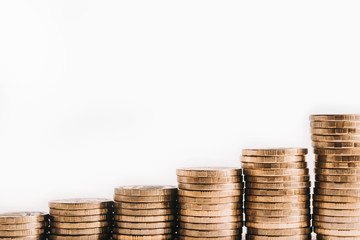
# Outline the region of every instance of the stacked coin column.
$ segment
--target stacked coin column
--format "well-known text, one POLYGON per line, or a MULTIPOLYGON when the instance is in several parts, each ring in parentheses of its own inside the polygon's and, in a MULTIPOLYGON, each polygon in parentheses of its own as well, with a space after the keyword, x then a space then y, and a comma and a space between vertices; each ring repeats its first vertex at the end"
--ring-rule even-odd
POLYGON ((326 239, 332 240, 341 239, 360 239, 360 115, 311 115, 311 128, 313 145, 316 156, 316 165, 315 174, 316 179, 314 193, 314 216, 313 221, 314 229, 317 234, 317 239, 326 239))
POLYGON ((51 232, 50 239, 59 240, 83 240, 87 239, 102 240, 110 239, 111 235, 112 217, 112 209, 113 203, 111 200, 105 199, 89 198, 91 199, 73 199, 57 200, 49 202, 51 222, 51 232))
POLYGON ((309 172, 305 158, 308 149, 245 149, 241 159, 244 170, 246 188, 245 191, 245 222, 247 229, 246 239, 251 240, 263 240, 267 239, 286 240, 306 240, 311 239, 310 215, 310 189, 309 172))
POLYGON ((126 240, 149 240, 147 239, 156 240, 175 239, 176 229, 177 207, 177 188, 172 186, 158 186, 143 185, 139 186, 122 186, 115 189, 115 205, 114 212, 115 226, 114 228, 113 239, 126 240))
POLYGON ((0 214, 0 239, 20 239, 18 240, 29 239, 43 240, 47 239, 49 223, 48 213, 38 212, 12 212, 10 213, 6 213, 0 214))
POLYGON ((240 168, 208 168, 192 168, 178 169, 177 173, 179 185, 179 240, 188 240, 217 239, 230 240, 241 239, 242 227, 242 197, 243 193, 242 172, 240 168))

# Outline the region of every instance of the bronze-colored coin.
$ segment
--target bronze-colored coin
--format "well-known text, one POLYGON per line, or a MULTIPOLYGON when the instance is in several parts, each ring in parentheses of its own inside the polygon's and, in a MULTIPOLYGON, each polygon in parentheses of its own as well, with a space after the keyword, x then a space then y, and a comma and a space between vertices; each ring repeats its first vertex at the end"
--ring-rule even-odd
POLYGON ((176 195, 177 193, 177 189, 175 186, 161 185, 133 185, 129 186, 122 186, 115 188, 115 195, 134 196, 150 196, 169 195, 176 195))
POLYGON ((70 209, 74 210, 89 209, 110 208, 113 204, 113 201, 108 199, 98 198, 74 198, 76 199, 71 199, 55 200, 50 202, 49 205, 50 208, 66 210, 70 210, 70 209))
POLYGON ((213 238, 205 237, 197 237, 185 236, 179 235, 177 238, 177 240, 207 240, 211 239, 216 240, 241 240, 242 238, 242 236, 240 235, 229 236, 217 237, 211 237, 213 238))
POLYGON ((183 202, 185 203, 180 203, 179 206, 181 209, 185 209, 201 211, 217 211, 222 210, 237 209, 241 209, 242 207, 242 203, 240 202, 231 203, 221 204, 199 204, 189 203, 183 202))
POLYGON ((110 235, 108 234, 95 234, 85 235, 73 236, 57 235, 51 234, 49 237, 50 240, 106 240, 110 239, 110 235))
POLYGON ((124 202, 130 202, 145 203, 158 202, 162 202, 175 201, 177 197, 176 195, 167 195, 149 196, 129 196, 119 195, 115 195, 114 198, 115 201, 124 202))
POLYGON ((296 223, 306 221, 310 221, 311 217, 309 213, 308 215, 286 216, 288 217, 272 217, 256 216, 246 215, 245 217, 247 222, 248 221, 252 222, 271 223, 296 223))
POLYGON ((114 210, 115 214, 123 215, 136 216, 150 216, 167 215, 176 214, 176 210, 177 211, 175 208, 161 209, 131 209, 119 208, 115 208, 114 210))
POLYGON ((108 221, 107 220, 111 219, 111 215, 102 215, 84 216, 59 216, 53 215, 51 216, 50 217, 51 221, 60 222, 78 223, 87 222, 108 221))
POLYGON ((310 199, 310 195, 300 195, 282 196, 256 196, 246 195, 245 198, 246 201, 251 202, 264 202, 269 203, 271 202, 276 203, 280 203, 285 202, 283 203, 292 202, 302 202, 309 201, 310 199))
POLYGON ((327 168, 331 169, 336 168, 360 168, 360 162, 322 162, 316 161, 316 167, 319 168, 327 168))
POLYGON ((255 182, 270 183, 274 183, 293 182, 305 182, 310 180, 310 176, 308 175, 302 175, 298 176, 245 176, 245 181, 248 182, 255 182))
POLYGON ((315 182, 315 187, 318 188, 338 189, 359 189, 360 191, 360 183, 350 183, 326 182, 315 182))
POLYGON ((360 115, 356 114, 313 114, 315 115, 310 115, 310 120, 313 121, 360 121, 360 115))
POLYGON ((122 222, 116 221, 115 224, 115 226, 119 228, 130 229, 155 229, 168 228, 172 228, 176 226, 176 222, 175 221, 161 222, 122 222))
POLYGON ((180 209, 179 212, 179 214, 186 216, 194 216, 205 217, 210 216, 208 217, 225 216, 229 216, 238 215, 242 214, 242 209, 235 209, 211 211, 209 210, 194 210, 184 209, 180 209))
POLYGON ((305 155, 288 155, 286 156, 241 156, 241 162, 246 163, 285 163, 300 162, 304 162, 306 159, 305 155))
POLYGON ((48 214, 43 212, 10 212, 6 213, 1 213, 0 216, 0 224, 9 224, 28 223, 38 222, 45 221, 47 218, 48 220, 48 214))
POLYGON ((237 183, 219 184, 200 184, 184 183, 180 183, 179 185, 179 189, 190 190, 200 190, 204 191, 215 190, 221 191, 219 190, 230 190, 243 189, 243 183, 237 183))
POLYGON ((168 228, 150 229, 134 229, 118 228, 116 227, 112 229, 115 234, 128 235, 133 235, 137 236, 137 235, 141 236, 148 235, 155 235, 168 234, 172 234, 174 233, 174 229, 172 228, 168 228))
POLYGON ((323 155, 355 155, 359 154, 360 156, 360 148, 349 148, 345 149, 314 149, 314 154, 323 155))
POLYGON ((238 222, 242 221, 242 215, 225 216, 217 217, 207 217, 191 216, 187 216, 179 215, 178 218, 179 221, 182 222, 199 223, 203 224, 222 223, 238 222))
POLYGON ((315 148, 319 149, 323 148, 328 149, 338 149, 355 148, 360 147, 360 142, 313 142, 312 145, 315 148))
POLYGON ((22 237, 34 235, 41 235, 45 233, 45 229, 29 229, 25 230, 16 230, 12 231, 4 230, 0 230, 0 239, 4 238, 6 239, 10 238, 10 239, 14 237, 22 237))
POLYGON ((326 202, 341 202, 345 203, 354 202, 358 202, 360 201, 360 197, 344 196, 337 196, 325 195, 321 195, 315 194, 313 197, 315 201, 326 202))
POLYGON ((277 236, 279 235, 271 236, 262 236, 247 234, 246 236, 246 240, 271 240, 275 239, 280 240, 311 240, 311 235, 301 235, 283 236, 277 236))
POLYGON ((137 209, 159 209, 168 208, 172 208, 176 207, 176 202, 174 201, 169 201, 167 202, 163 202, 145 203, 141 203, 123 202, 115 202, 114 205, 115 208, 137 209))
POLYGON ((340 229, 327 229, 318 227, 314 227, 314 229, 315 233, 323 235, 338 236, 346 237, 347 236, 351 237, 352 236, 360 236, 360 230, 356 229, 358 230, 340 229))
POLYGON ((308 188, 301 188, 297 189, 246 189, 246 195, 252 196, 250 195, 261 196, 283 196, 302 195, 309 195, 310 193, 310 189, 308 188))
POLYGON ((248 215, 253 216, 272 217, 283 217, 292 216, 305 215, 309 215, 310 213, 310 209, 308 206, 307 208, 299 209, 289 209, 273 210, 259 209, 255 209, 245 208, 245 214, 248 215))
POLYGON ((336 182, 349 183, 353 183, 360 182, 360 176, 354 175, 316 175, 315 177, 316 181, 327 182, 336 182))
POLYGON ((360 222, 360 216, 358 217, 351 217, 328 216, 317 215, 313 215, 313 221, 327 222, 330 223, 349 223, 360 222))
POLYGON ((113 234, 113 239, 118 240, 167 240, 174 239, 174 235, 172 234, 151 235, 143 235, 145 236, 137 235, 133 235, 117 234, 113 234))
POLYGON ((194 167, 192 168, 187 168, 177 169, 177 176, 194 177, 224 177, 239 176, 243 173, 241 168, 231 167, 194 167))
POLYGON ((184 177, 178 176, 177 179, 179 183, 184 183, 203 184, 218 184, 237 183, 241 183, 242 181, 242 176, 228 177, 184 177))
POLYGON ((307 168, 303 168, 305 169, 271 169, 267 170, 261 169, 244 169, 244 174, 248 176, 275 176, 302 175, 308 175, 309 173, 309 169, 307 168))
POLYGON ((32 235, 28 236, 16 237, 11 237, 7 238, 9 237, 4 238, 0 238, 1 239, 12 240, 10 239, 23 240, 42 240, 46 239, 46 235, 32 235))
POLYGON ((314 201, 313 204, 313 206, 320 208, 335 209, 360 209, 360 203, 356 202, 330 202, 314 201))
POLYGON ((340 217, 349 217, 353 216, 354 217, 360 217, 360 211, 359 209, 343 210, 345 209, 340 210, 334 209, 326 209, 314 207, 313 210, 314 214, 317 215, 325 216, 340 217))
POLYGON ((250 228, 251 227, 247 228, 247 233, 252 235, 265 236, 286 236, 303 235, 307 235, 311 233, 311 229, 310 227, 304 228, 283 229, 266 229, 250 228))
POLYGON ((360 190, 350 189, 329 189, 315 188, 314 191, 315 194, 323 195, 338 196, 347 196, 360 197, 360 190))
POLYGON ((174 221, 176 218, 174 214, 170 215, 166 215, 154 216, 137 216, 119 215, 114 215, 114 219, 115 221, 126 222, 142 222, 146 223, 155 222, 165 222, 174 221))
POLYGON ((312 128, 311 130, 311 134, 316 135, 353 135, 357 135, 360 133, 360 129, 358 128, 312 128))
POLYGON ((218 190, 213 191, 209 190, 210 191, 204 191, 198 190, 194 191, 188 190, 179 189, 179 196, 198 197, 200 198, 205 197, 224 197, 239 196, 243 194, 243 191, 240 189, 231 190, 227 190, 217 191, 218 190))
POLYGON ((360 121, 311 121, 311 127, 314 128, 359 128, 360 126, 360 121))
POLYGON ((242 196, 221 197, 200 198, 194 197, 193 197, 179 196, 178 199, 179 203, 186 203, 205 204, 220 204, 233 203, 237 203, 242 201, 242 196))
POLYGON ((43 221, 41 222, 26 223, 12 224, 0 224, 0 230, 12 231, 25 230, 34 229, 38 229, 48 227, 48 222, 43 221))
POLYGON ((215 237, 232 236, 241 234, 241 230, 239 229, 234 229, 220 230, 206 231, 192 230, 180 228, 179 230, 179 234, 182 235, 186 236, 199 237, 207 237, 211 238, 215 237))
POLYGON ((345 169, 341 168, 333 169, 329 169, 315 168, 315 172, 316 174, 327 175, 356 175, 360 174, 360 169, 355 169, 357 168, 351 169, 345 169))
POLYGON ((86 235, 99 234, 110 233, 110 228, 106 227, 104 228, 97 228, 79 229, 69 229, 57 228, 53 228, 51 229, 51 233, 57 235, 86 235))
POLYGON ((308 188, 311 186, 310 182, 295 182, 277 183, 258 183, 246 182, 246 188, 253 189, 291 189, 308 188))
POLYGON ((243 149, 242 151, 242 155, 245 156, 274 156, 293 155, 306 155, 308 152, 309 151, 305 148, 279 148, 277 149, 243 149))
POLYGON ((338 236, 333 236, 325 235, 317 234, 316 238, 319 240, 345 240, 343 239, 350 240, 359 240, 360 238, 360 236, 352 236, 348 237, 338 236))
POLYGON ((358 135, 312 135, 311 137, 312 141, 321 142, 360 142, 360 136, 358 135))
POLYGON ((317 162, 360 162, 360 155, 351 155, 347 156, 339 155, 316 155, 315 158, 317 162))
POLYGON ((214 230, 237 229, 239 229, 243 226, 243 222, 237 222, 223 223, 219 223, 205 224, 197 223, 179 222, 180 228, 186 229, 199 230, 205 231, 214 230))
POLYGON ((305 221, 294 223, 268 223, 254 222, 246 221, 245 224, 246 227, 256 228, 263 229, 286 229, 299 228, 303 228, 310 227, 310 221, 305 221))
POLYGON ((110 214, 111 210, 109 208, 95 209, 91 209, 73 210, 68 210, 54 209, 50 208, 50 210, 49 210, 51 215, 64 216, 86 216, 99 215, 110 214))
POLYGON ((265 169, 269 168, 274 169, 285 169, 283 168, 294 169, 305 168, 307 167, 307 163, 305 162, 298 162, 280 163, 251 163, 244 162, 243 161, 242 166, 244 169, 265 169))
POLYGON ((53 228, 72 229, 85 229, 96 228, 100 228, 109 227, 109 221, 101 221, 97 222, 89 222, 77 223, 51 222, 51 227, 53 228))
POLYGON ((274 210, 287 209, 305 209, 309 207, 310 205, 309 201, 307 202, 289 202, 283 203, 255 202, 245 202, 245 208, 254 209, 274 210))

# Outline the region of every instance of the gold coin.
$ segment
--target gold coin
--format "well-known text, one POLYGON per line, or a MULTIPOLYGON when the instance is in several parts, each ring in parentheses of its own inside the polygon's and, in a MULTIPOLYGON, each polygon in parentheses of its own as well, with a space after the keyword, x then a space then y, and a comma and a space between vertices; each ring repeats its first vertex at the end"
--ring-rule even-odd
POLYGON ((184 183, 203 184, 217 184, 236 183, 241 183, 242 181, 242 176, 230 177, 184 177, 178 176, 177 179, 179 183, 184 183))
POLYGON ((307 163, 305 162, 298 162, 280 163, 252 163, 242 162, 242 167, 245 169, 257 169, 261 168, 268 169, 266 168, 277 169, 281 169, 285 168, 294 169, 305 168, 307 167, 307 163))
POLYGON ((332 223, 330 222, 337 223, 349 223, 360 222, 360 216, 358 217, 351 217, 327 216, 317 215, 313 215, 313 221, 327 222, 332 223))
POLYGON ((192 167, 194 168, 189 168, 177 169, 177 176, 194 177, 225 177, 238 176, 242 174, 242 170, 241 168, 229 167, 192 167))
POLYGON ((54 209, 50 208, 50 213, 51 215, 66 216, 82 216, 101 215, 108 214, 110 213, 110 209, 108 208, 96 209, 92 209, 72 210, 68 210, 54 209))
POLYGON ((96 198, 74 198, 76 199, 71 199, 55 200, 50 202, 49 205, 50 208, 66 210, 70 210, 71 209, 73 210, 90 209, 108 208, 113 205, 113 201, 108 199, 96 198))
POLYGON ((217 230, 234 229, 238 229, 242 228, 243 224, 243 222, 237 222, 223 223, 219 223, 205 224, 197 223, 179 222, 180 228, 189 229, 206 231, 213 230, 217 230))
POLYGON ((310 180, 310 176, 308 175, 302 175, 298 176, 245 176, 245 181, 248 182, 255 182, 270 183, 274 183, 293 182, 306 182, 310 180))
POLYGON ((114 198, 115 201, 122 202, 132 202, 145 203, 158 202, 162 202, 175 201, 177 196, 175 195, 167 195, 149 196, 129 196, 119 195, 115 195, 114 198))
POLYGON ((337 189, 359 189, 360 191, 360 183, 347 183, 323 182, 315 182, 315 187, 320 188, 337 189))
POLYGON ((9 224, 28 223, 38 222, 45 221, 47 218, 48 220, 48 214, 43 212, 10 212, 6 213, 1 213, 0 216, 0 224, 9 224))
POLYGON ((316 174, 327 175, 356 175, 360 174, 360 169, 345 169, 341 168, 335 169, 329 169, 315 168, 315 172, 316 174))
POLYGON ((110 233, 110 228, 106 227, 104 228, 97 228, 79 229, 68 229, 56 228, 52 228, 51 231, 52 234, 61 235, 86 235, 97 234, 110 233))
POLYGON ((345 203, 354 202, 358 202, 360 201, 360 197, 344 196, 339 196, 323 195, 319 195, 315 194, 313 197, 315 201, 326 202, 341 202, 345 203))
POLYGON ((305 215, 309 215, 310 213, 310 208, 308 207, 309 208, 297 209, 288 209, 276 210, 256 209, 245 208, 245 215, 253 216, 272 217, 283 217, 292 216, 305 215))
POLYGON ((246 221, 245 224, 246 227, 256 228, 263 229, 286 229, 297 228, 301 228, 310 227, 310 221, 305 221, 294 223, 268 223, 254 222, 246 221))
POLYGON ((2 238, 8 240, 12 239, 21 240, 42 240, 46 239, 46 237, 45 239, 46 235, 30 235, 30 236, 14 237, 6 238, 2 238))
POLYGON ((107 227, 110 225, 108 221, 99 221, 97 222, 87 222, 77 223, 51 222, 51 227, 53 228, 72 229, 81 229, 98 228, 102 228, 107 227))
POLYGON ((122 186, 115 188, 115 195, 134 196, 150 196, 169 195, 176 195, 177 193, 177 189, 175 186, 161 185, 133 185, 129 186, 122 186))
POLYGON ((327 182, 336 182, 349 183, 360 182, 360 176, 354 175, 316 175, 315 177, 316 181, 327 182))
POLYGON ((206 231, 192 230, 180 228, 179 230, 179 234, 182 235, 186 236, 199 237, 210 237, 208 238, 219 237, 230 236, 239 235, 241 234, 241 230, 239 229, 234 229, 220 230, 216 230, 210 231, 212 230, 206 231))
POLYGON ((287 209, 304 209, 309 207, 311 203, 307 202, 295 202, 281 203, 255 202, 245 202, 245 208, 254 209, 274 210, 287 209))
POLYGON ((355 230, 341 229, 327 229, 318 227, 314 227, 314 229, 315 233, 324 235, 337 236, 344 236, 342 237, 351 236, 360 236, 360 230, 355 230))
POLYGON ((172 208, 176 206, 176 202, 174 201, 170 201, 166 202, 162 202, 146 203, 141 203, 123 202, 115 202, 114 205, 115 208, 137 209, 151 209, 172 208))
POLYGON ((179 214, 186 216, 196 216, 203 217, 210 216, 208 217, 223 216, 227 216, 238 215, 242 214, 242 209, 235 209, 211 211, 209 210, 194 210, 184 209, 180 209, 179 212, 179 214))
POLYGON ((119 215, 114 215, 114 217, 115 221, 126 222, 166 222, 175 220, 175 216, 173 213, 172 215, 168 215, 152 216, 137 216, 119 215))
POLYGON ((335 155, 316 155, 315 157, 316 161, 321 162, 360 162, 360 156, 358 155, 347 156, 335 155))
POLYGON ((311 137, 312 141, 321 142, 360 142, 360 136, 358 135, 312 135, 311 137))
POLYGON ((141 235, 139 236, 148 235, 155 235, 168 234, 172 234, 174 233, 174 229, 172 228, 168 228, 150 229, 134 229, 118 228, 116 227, 112 229, 115 234, 128 235, 141 235))
POLYGON ((360 121, 360 115, 354 114, 313 114, 315 115, 310 115, 310 120, 313 121, 360 121))
POLYGON ((300 195, 282 196, 252 196, 246 195, 245 197, 246 201, 251 202, 263 202, 268 203, 272 202, 276 203, 287 202, 303 202, 311 200, 309 195, 300 195))
POLYGON ((51 217, 50 215, 51 221, 60 222, 78 223, 85 222, 89 222, 106 221, 112 218, 111 217, 110 215, 102 215, 84 216, 60 216, 52 215, 51 217))
POLYGON ((311 130, 311 134, 316 135, 357 135, 360 133, 360 129, 358 128, 312 128, 311 130))
POLYGON ((258 216, 246 215, 245 217, 247 222, 248 221, 252 222, 269 223, 296 223, 306 221, 310 221, 311 217, 309 213, 308 215, 289 216, 283 217, 270 217, 258 216))
POLYGON ((13 237, 23 237, 31 235, 41 235, 45 233, 45 229, 28 229, 26 230, 16 230, 12 231, 4 230, 0 230, 0 239, 3 238, 8 239, 6 238, 13 237))
POLYGON ((313 210, 314 214, 323 216, 342 217, 348 217, 352 216, 356 217, 360 217, 360 211, 359 209, 343 210, 345 209, 340 210, 332 209, 326 209, 314 207, 313 210))
POLYGON ((360 126, 360 121, 311 121, 311 124, 310 124, 312 128, 359 128, 360 126))
MULTIPOLYGON (((177 240, 209 240, 209 237, 197 237, 185 236, 179 235, 177 238, 177 240)), ((241 240, 242 238, 242 236, 240 235, 236 235, 232 236, 228 236, 216 237, 210 238, 214 240, 220 239, 223 240, 241 240)))
POLYGON ((311 240, 311 236, 309 235, 301 235, 283 236, 276 236, 278 235, 272 236, 262 236, 247 234, 246 236, 246 240, 270 240, 274 239, 279 240, 311 240))
POLYGON ((36 229, 48 227, 48 222, 43 221, 41 222, 26 223, 12 224, 0 224, 0 230, 12 231, 23 230, 36 229))
POLYGON ((360 209, 360 203, 354 202, 356 203, 346 202, 328 202, 314 201, 313 204, 313 206, 320 208, 335 209, 360 209))
POLYGON ((201 190, 205 191, 212 190, 230 190, 243 189, 243 183, 237 183, 219 184, 200 184, 184 183, 180 183, 179 185, 179 189, 192 190, 201 190))
POLYGON ((349 148, 347 149, 314 149, 314 154, 323 155, 355 155, 360 154, 360 148, 349 148))
POLYGON ((177 200, 181 203, 186 203, 205 204, 214 204, 237 203, 243 200, 241 196, 222 197, 199 198, 193 197, 179 196, 177 200))
POLYGON ((210 191, 212 190, 206 191, 201 191, 199 190, 195 191, 179 189, 179 196, 198 197, 225 197, 238 196, 243 194, 243 191, 239 189, 237 190, 232 190, 210 191))
POLYGON ((274 176, 301 175, 308 175, 309 173, 309 169, 307 168, 303 169, 271 169, 267 170, 261 169, 244 169, 244 174, 248 176, 274 176))
POLYGON ((360 162, 322 162, 316 161, 316 167, 319 168, 331 168, 329 169, 336 168, 360 168, 360 162))
POLYGON ((225 216, 217 217, 206 217, 192 216, 188 216, 178 215, 178 220, 181 222, 199 223, 203 224, 222 223, 238 222, 242 221, 242 215, 225 216))
POLYGON ((304 162, 306 158, 304 155, 286 155, 284 156, 241 156, 241 162, 248 163, 283 163, 300 162, 304 162))
POLYGON ((317 234, 317 236, 316 236, 318 240, 345 240, 343 239, 350 240, 359 240, 360 238, 360 236, 353 236, 344 238, 343 236, 332 236, 317 234))
POLYGON ((174 221, 162 222, 122 222, 116 221, 115 224, 118 228, 135 229, 154 229, 169 228, 173 228, 176 224, 174 221))
POLYGON ((167 240, 174 239, 174 235, 173 234, 169 234, 153 235, 136 236, 132 235, 117 234, 113 234, 113 239, 118 240, 167 240))
POLYGON ((300 188, 298 189, 267 189, 269 190, 261 189, 246 189, 246 195, 251 196, 253 195, 258 196, 283 196, 302 195, 309 195, 310 193, 310 189, 308 188, 300 188))
POLYGON ((73 236, 57 235, 51 234, 50 236, 49 234, 49 239, 52 240, 106 240, 110 239, 110 238, 109 234, 95 234, 85 235, 73 236))
POLYGON ((315 148, 321 149, 322 148, 338 149, 351 148, 355 148, 360 147, 360 143, 358 142, 313 142, 312 145, 315 148))
POLYGON ((303 228, 283 229, 265 229, 251 228, 247 228, 247 233, 252 235, 269 236, 286 236, 303 235, 307 235, 311 233, 311 228, 309 227, 305 227, 307 228, 303 228))
POLYGON ((243 149, 242 151, 242 155, 245 156, 269 156, 296 155, 306 155, 308 152, 309 151, 305 148, 279 148, 277 149, 243 149))
POLYGON ((175 208, 161 209, 131 209, 119 208, 115 208, 114 210, 115 214, 123 215, 136 216, 149 216, 168 215, 177 213, 175 208))
POLYGON ((221 204, 199 204, 189 203, 183 202, 185 203, 180 203, 179 205, 181 209, 185 209, 201 211, 208 211, 206 210, 213 211, 223 210, 236 209, 241 209, 242 207, 242 203, 240 202, 231 203, 221 204))
POLYGON ((253 189, 286 189, 305 188, 309 188, 311 184, 309 183, 311 182, 295 182, 277 183, 256 183, 246 182, 246 188, 253 189))

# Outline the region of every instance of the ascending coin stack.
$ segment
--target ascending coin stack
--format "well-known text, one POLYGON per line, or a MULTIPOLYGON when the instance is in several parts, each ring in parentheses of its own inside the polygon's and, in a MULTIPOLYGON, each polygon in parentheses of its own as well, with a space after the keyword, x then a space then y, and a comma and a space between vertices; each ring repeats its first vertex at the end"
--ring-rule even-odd
POLYGON ((139 186, 122 186, 115 189, 115 205, 114 212, 115 226, 114 228, 113 239, 126 240, 157 240, 174 239, 176 231, 177 207, 177 188, 173 186, 141 185, 139 186))
POLYGON ((310 191, 309 170, 305 158, 308 149, 295 149, 285 148, 283 149, 244 149, 241 160, 244 171, 246 188, 245 191, 245 215, 247 231, 246 240, 303 240, 311 239, 310 215, 310 191))
POLYGON ((242 227, 242 197, 243 193, 242 170, 239 168, 203 167, 205 168, 190 168, 178 169, 177 173, 179 185, 179 233, 178 240, 192 240, 215 239, 230 240, 241 239, 242 227))
POLYGON ((313 224, 318 239, 333 240, 342 239, 349 240, 360 239, 360 115, 313 115, 310 117, 313 146, 316 157, 316 165, 315 174, 316 179, 314 193, 314 215, 313 224))
POLYGON ((10 213, 6 213, 0 214, 0 239, 16 239, 21 240, 32 239, 41 240, 46 239, 48 231, 49 223, 48 213, 38 212, 12 212, 10 213))
POLYGON ((49 202, 51 223, 51 230, 50 239, 59 240, 105 240, 110 239, 111 235, 112 217, 112 211, 113 201, 106 199, 88 198, 86 199, 73 199, 57 200, 49 202))

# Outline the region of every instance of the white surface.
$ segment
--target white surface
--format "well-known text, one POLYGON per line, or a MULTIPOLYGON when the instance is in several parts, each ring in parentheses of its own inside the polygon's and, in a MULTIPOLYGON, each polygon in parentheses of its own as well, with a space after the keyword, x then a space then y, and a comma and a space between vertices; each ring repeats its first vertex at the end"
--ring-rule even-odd
POLYGON ((241 149, 249 147, 278 147, 291 146, 310 147, 308 114, 313 113, 336 112, 359 112, 360 16, 360 1, 267 1, 213 1, 209 0, 153 1, 38 1, 2 0, 0 4, 0 156, 1 162, 0 187, 0 211, 27 210, 46 210, 48 200, 67 197, 112 197, 113 187, 123 184, 176 184, 175 168, 189 166, 240 165, 241 149))

